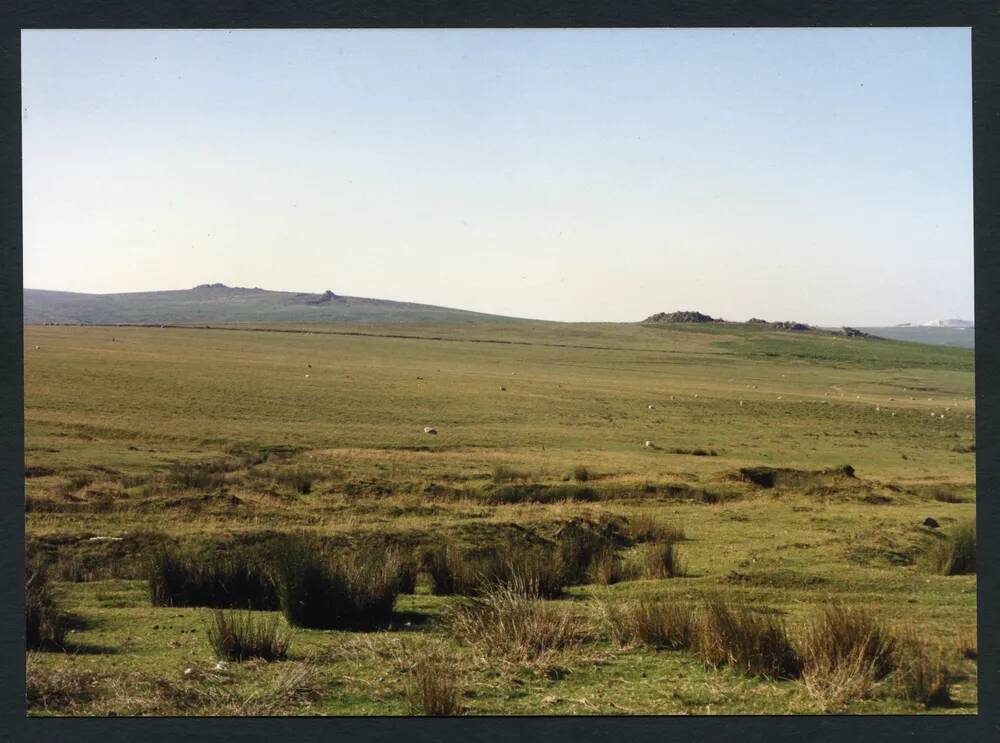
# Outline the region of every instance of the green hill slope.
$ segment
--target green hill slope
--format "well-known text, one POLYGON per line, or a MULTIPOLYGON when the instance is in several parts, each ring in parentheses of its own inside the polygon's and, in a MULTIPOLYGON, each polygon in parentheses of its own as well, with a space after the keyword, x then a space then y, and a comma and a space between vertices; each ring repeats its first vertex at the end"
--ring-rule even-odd
POLYGON ((335 295, 328 291, 322 294, 285 292, 211 284, 187 290, 109 294, 91 294, 29 289, 24 290, 24 324, 66 323, 75 324, 133 324, 231 322, 377 322, 486 322, 512 319, 487 314, 421 304, 335 295))

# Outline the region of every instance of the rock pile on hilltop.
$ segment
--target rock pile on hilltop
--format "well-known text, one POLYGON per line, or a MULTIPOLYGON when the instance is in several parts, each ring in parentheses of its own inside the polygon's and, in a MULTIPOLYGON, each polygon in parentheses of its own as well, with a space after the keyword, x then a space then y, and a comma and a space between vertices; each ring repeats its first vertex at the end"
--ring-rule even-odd
POLYGON ((721 318, 720 320, 696 311, 678 311, 669 313, 660 312, 646 318, 643 322, 650 323, 699 323, 722 322, 721 318))
POLYGON ((841 334, 849 337, 872 338, 877 337, 857 329, 845 326, 840 330, 841 334))
POLYGON ((746 324, 757 325, 773 329, 799 331, 812 329, 807 324, 790 321, 784 321, 770 322, 757 318, 750 318, 746 324))

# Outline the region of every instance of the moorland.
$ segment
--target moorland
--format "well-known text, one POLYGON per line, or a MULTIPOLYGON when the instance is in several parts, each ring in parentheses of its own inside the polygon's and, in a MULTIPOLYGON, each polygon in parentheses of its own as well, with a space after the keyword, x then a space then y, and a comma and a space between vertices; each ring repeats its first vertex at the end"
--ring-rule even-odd
POLYGON ((976 707, 975 444, 974 357, 972 350, 730 323, 572 324, 461 320, 444 322, 266 323, 201 327, 25 326, 25 519, 30 604, 37 624, 27 657, 28 712, 37 715, 279 714, 340 715, 453 714, 975 713, 976 707))

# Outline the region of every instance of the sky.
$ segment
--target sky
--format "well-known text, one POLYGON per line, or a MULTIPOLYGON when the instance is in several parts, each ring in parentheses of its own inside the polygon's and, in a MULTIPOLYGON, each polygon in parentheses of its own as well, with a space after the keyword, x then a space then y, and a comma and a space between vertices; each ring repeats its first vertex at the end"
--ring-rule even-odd
POLYGON ((659 311, 696 310, 730 320, 761 319, 872 326, 973 316, 973 236, 970 31, 966 29, 576 30, 23 31, 22 36, 24 287, 98 293, 177 289, 212 283, 412 301, 521 317, 570 321, 635 321, 659 311))

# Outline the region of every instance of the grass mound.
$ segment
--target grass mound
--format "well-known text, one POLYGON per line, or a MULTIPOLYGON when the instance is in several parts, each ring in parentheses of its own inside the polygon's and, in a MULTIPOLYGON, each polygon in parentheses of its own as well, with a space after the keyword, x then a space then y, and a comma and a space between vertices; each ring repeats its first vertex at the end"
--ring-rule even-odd
POLYGON ((231 661, 242 661, 254 658, 270 661, 286 659, 291 639, 290 632, 284 627, 277 615, 264 616, 256 615, 250 611, 231 611, 215 610, 212 614, 206 630, 208 640, 218 658, 231 661))
POLYGON ((536 483, 527 484, 511 484, 488 487, 484 490, 483 498, 486 503, 492 505, 526 503, 556 503, 566 501, 589 502, 597 501, 600 497, 597 491, 593 488, 577 484, 548 485, 536 483))

